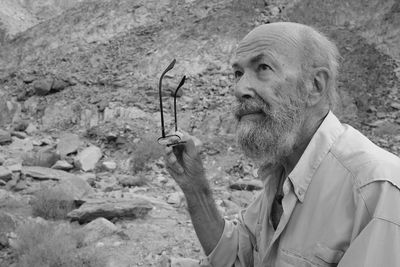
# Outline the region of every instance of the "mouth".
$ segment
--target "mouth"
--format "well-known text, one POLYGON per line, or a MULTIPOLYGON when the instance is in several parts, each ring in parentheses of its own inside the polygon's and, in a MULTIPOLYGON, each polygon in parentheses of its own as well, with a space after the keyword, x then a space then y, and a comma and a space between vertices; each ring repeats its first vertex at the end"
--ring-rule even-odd
POLYGON ((251 110, 253 111, 247 110, 239 110, 235 115, 238 120, 242 119, 244 117, 255 117, 264 116, 264 112, 261 110, 251 110))

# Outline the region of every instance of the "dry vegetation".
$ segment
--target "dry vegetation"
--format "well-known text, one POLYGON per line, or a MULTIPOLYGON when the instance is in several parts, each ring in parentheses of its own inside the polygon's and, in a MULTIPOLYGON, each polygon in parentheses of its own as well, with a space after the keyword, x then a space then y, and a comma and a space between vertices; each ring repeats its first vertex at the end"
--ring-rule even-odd
POLYGON ((34 198, 31 202, 32 207, 33 215, 41 217, 45 219, 60 220, 65 219, 68 213, 75 208, 74 204, 73 199, 70 199, 68 195, 60 189, 54 188, 44 188, 36 193, 34 198))
POLYGON ((132 160, 132 168, 133 174, 136 174, 145 170, 146 170, 146 165, 155 160, 159 158, 160 158, 163 153, 162 148, 157 142, 157 138, 153 135, 151 135, 151 136, 143 138, 143 140, 137 144, 134 150, 134 154, 132 160))
POLYGON ((17 259, 17 267, 41 267, 45 266, 58 267, 92 267, 105 266, 104 262, 98 255, 93 252, 83 252, 80 248, 82 241, 82 234, 78 230, 74 230, 69 224, 40 224, 31 222, 20 225, 16 231, 17 238, 15 246, 15 252, 17 259))

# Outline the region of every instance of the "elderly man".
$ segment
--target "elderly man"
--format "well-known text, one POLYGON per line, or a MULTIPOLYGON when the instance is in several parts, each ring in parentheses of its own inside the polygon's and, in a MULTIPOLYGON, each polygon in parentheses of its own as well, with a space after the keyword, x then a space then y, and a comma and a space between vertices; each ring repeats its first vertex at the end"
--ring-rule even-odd
POLYGON ((234 221, 225 221, 217 211, 201 160, 192 141, 188 139, 186 144, 166 149, 166 161, 169 172, 184 192, 194 227, 210 265, 215 266, 292 266, 391 267, 400 266, 400 158, 378 147, 349 125, 341 124, 331 111, 335 101, 336 80, 339 54, 334 44, 311 27, 294 23, 273 23, 256 27, 238 45, 233 66, 236 79, 235 95, 238 102, 236 112, 238 141, 245 154, 260 163, 259 177, 265 182, 265 189, 234 221))

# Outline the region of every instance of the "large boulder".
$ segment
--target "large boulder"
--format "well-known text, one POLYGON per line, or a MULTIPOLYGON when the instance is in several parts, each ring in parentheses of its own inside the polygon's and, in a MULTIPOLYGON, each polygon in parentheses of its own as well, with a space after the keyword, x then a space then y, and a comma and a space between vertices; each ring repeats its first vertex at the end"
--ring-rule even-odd
POLYGON ((109 198, 107 199, 89 200, 77 209, 70 212, 67 216, 73 221, 77 221, 80 223, 86 223, 101 217, 108 219, 118 218, 133 219, 140 218, 144 216, 151 210, 153 206, 151 202, 145 198, 139 196, 129 199, 115 199, 109 198))
POLYGON ((50 151, 40 151, 38 152, 29 152, 24 154, 23 157, 23 165, 28 166, 52 167, 60 158, 60 157, 57 153, 50 151))
POLYGON ((12 178, 12 173, 8 168, 1 166, 0 167, 0 180, 4 180, 2 181, 7 182, 11 180, 12 178))
POLYGON ((8 131, 2 130, 0 128, 0 145, 4 145, 12 142, 12 138, 10 133, 8 131))
POLYGON ((76 152, 82 143, 78 135, 70 133, 66 133, 60 137, 60 139, 57 145, 57 150, 61 157, 64 157, 69 154, 72 153, 76 152))
POLYGON ((93 194, 94 190, 93 189, 86 181, 81 178, 77 176, 73 175, 66 179, 61 180, 55 187, 56 189, 61 191, 68 195, 70 199, 74 200, 76 202, 82 203, 86 197, 87 197, 92 194, 93 194))
POLYGON ((38 180, 64 180, 73 178, 78 176, 61 170, 58 170, 44 167, 34 166, 25 166, 23 167, 22 168, 21 173, 26 176, 31 177, 38 180))
POLYGON ((96 165, 101 158, 102 157, 102 153, 101 149, 95 146, 91 146, 86 148, 79 153, 75 159, 75 165, 79 168, 84 171, 88 171, 93 170, 96 166, 96 165))

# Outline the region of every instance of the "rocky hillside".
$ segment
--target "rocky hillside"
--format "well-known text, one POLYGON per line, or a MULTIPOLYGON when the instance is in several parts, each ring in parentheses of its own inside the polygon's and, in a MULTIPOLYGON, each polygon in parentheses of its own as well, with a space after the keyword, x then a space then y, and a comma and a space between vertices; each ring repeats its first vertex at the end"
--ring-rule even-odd
POLYGON ((219 208, 224 216, 231 217, 249 202, 259 188, 255 166, 241 155, 235 143, 234 126, 231 116, 232 102, 232 76, 229 62, 238 40, 255 25, 276 21, 297 21, 314 26, 326 33, 336 42, 342 55, 340 82, 341 107, 336 111, 342 119, 358 128, 378 144, 399 155, 400 151, 399 46, 399 4, 394 0, 317 1, 264 0, 240 1, 193 0, 49 1, 14 1, 0 0, 0 20, 8 19, 33 18, 24 27, 36 25, 19 33, 4 42, 0 51, 0 215, 7 224, 0 232, 0 265, 22 264, 20 227, 26 221, 47 227, 55 222, 88 233, 74 246, 73 254, 99 249, 106 266, 168 266, 170 257, 174 263, 183 257, 200 258, 202 254, 186 212, 183 195, 164 169, 161 148, 155 140, 161 135, 157 86, 159 75, 174 58, 178 61, 163 83, 164 112, 168 131, 173 129, 173 101, 171 94, 184 74, 188 77, 178 100, 178 127, 197 137, 219 208), (63 205, 66 214, 43 212, 42 205, 46 195, 53 206, 63 205), (65 198, 67 205, 55 201, 62 194, 65 198))
POLYGON ((83 1, 81 0, 34 0, 36 1, 28 0, 0 0, 0 44, 14 37, 18 33, 22 32, 34 26, 39 23, 59 15, 64 11, 72 7, 76 4, 83 1))

